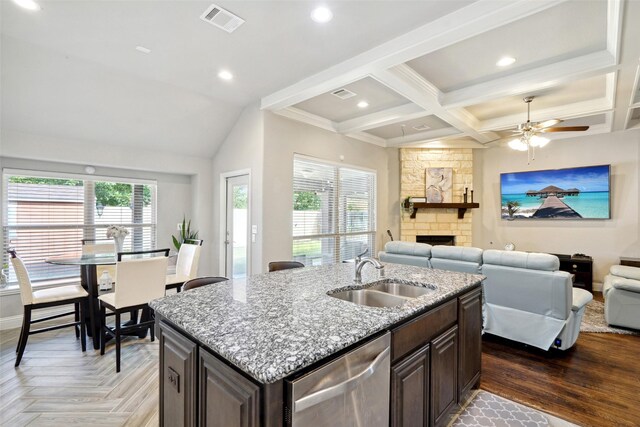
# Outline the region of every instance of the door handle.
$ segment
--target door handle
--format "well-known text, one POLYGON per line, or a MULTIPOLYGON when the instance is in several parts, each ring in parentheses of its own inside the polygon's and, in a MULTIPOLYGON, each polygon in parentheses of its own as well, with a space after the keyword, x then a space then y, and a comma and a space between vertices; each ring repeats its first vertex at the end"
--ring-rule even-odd
POLYGON ((365 369, 356 375, 334 386, 324 389, 302 398, 294 402, 294 411, 296 412, 304 410, 337 396, 353 390, 363 381, 373 375, 378 366, 387 358, 390 352, 390 348, 386 347, 365 369))

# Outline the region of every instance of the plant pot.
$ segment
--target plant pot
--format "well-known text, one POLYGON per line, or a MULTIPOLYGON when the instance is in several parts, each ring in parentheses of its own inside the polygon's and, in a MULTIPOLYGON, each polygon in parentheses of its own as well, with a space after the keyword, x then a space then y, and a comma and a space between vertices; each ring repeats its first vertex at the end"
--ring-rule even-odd
POLYGON ((122 252, 123 252, 123 249, 125 237, 116 237, 112 238, 114 239, 116 250, 117 253, 122 252))

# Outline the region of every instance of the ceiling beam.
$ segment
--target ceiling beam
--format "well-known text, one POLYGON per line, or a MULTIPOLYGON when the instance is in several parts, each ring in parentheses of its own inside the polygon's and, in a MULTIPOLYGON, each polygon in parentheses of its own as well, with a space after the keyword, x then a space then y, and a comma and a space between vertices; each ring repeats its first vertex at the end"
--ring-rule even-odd
POLYGON ((277 110, 288 107, 361 79, 375 71, 384 70, 502 26, 558 5, 566 0, 516 0, 508 1, 480 0, 360 54, 261 99, 261 109, 277 110))
POLYGON ((312 125, 329 131, 336 132, 337 127, 336 123, 330 120, 294 107, 289 107, 284 109, 275 111, 273 112, 279 115, 298 121, 312 125))
POLYGON ((403 105, 352 119, 337 123, 337 131, 341 133, 348 133, 362 131, 400 122, 428 115, 430 113, 414 103, 408 103, 403 105))
POLYGON ((365 132, 353 132, 351 133, 346 133, 345 136, 365 142, 382 147, 389 147, 385 139, 365 132))
MULTIPOLYGON (((535 120, 537 122, 553 119, 561 119, 565 120, 585 116, 589 116, 601 113, 612 111, 613 107, 611 101, 606 97, 543 109, 532 109, 535 120)), ((524 111, 506 116, 485 120, 480 122, 478 127, 479 131, 494 130, 503 130, 513 128, 526 121, 526 111, 524 111)))
POLYGON ((449 92, 443 94, 443 107, 448 108, 460 108, 505 97, 526 94, 532 94, 536 91, 556 86, 580 79, 601 74, 615 70, 617 66, 615 59, 608 51, 604 50, 533 69, 510 75, 449 92))
POLYGON ((457 129, 453 127, 447 127, 408 135, 387 139, 387 146, 391 147, 404 146, 412 143, 425 142, 452 136, 463 136, 463 134, 457 129))
POLYGON ((442 96, 441 92, 432 84, 426 80, 410 67, 403 64, 388 70, 381 70, 372 74, 374 78, 426 110, 431 112, 461 132, 483 143, 496 139, 498 136, 490 132, 486 133, 481 133, 477 131, 478 125, 477 119, 463 109, 446 109, 439 103, 442 96))

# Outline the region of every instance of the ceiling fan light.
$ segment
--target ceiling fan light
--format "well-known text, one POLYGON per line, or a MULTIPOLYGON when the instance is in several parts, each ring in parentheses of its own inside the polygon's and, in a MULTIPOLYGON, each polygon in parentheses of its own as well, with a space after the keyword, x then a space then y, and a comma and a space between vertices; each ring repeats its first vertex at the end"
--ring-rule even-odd
POLYGON ((508 146, 512 149, 519 151, 527 151, 528 149, 527 144, 524 142, 519 138, 512 139, 514 140, 509 141, 508 146))
POLYGON ((548 138, 539 136, 537 135, 533 135, 530 139, 530 145, 534 147, 543 147, 548 144, 550 140, 548 138))

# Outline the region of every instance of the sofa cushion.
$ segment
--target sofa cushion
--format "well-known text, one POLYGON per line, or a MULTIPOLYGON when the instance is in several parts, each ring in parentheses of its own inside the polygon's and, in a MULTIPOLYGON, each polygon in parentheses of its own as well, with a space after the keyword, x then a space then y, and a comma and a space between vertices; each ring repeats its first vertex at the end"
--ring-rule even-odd
POLYGON ((380 251, 378 255, 381 262, 388 263, 393 263, 416 266, 420 267, 431 268, 429 257, 389 253, 384 251, 380 251))
POLYGON ((610 267, 610 273, 616 276, 627 278, 631 279, 640 280, 640 268, 628 266, 618 265, 614 265, 610 267))
POLYGON ((572 291, 572 311, 578 311, 584 307, 588 303, 593 299, 593 295, 589 292, 583 289, 573 288, 572 291))
POLYGON ((533 270, 552 271, 557 271, 560 265, 559 258, 553 255, 542 253, 533 253, 513 251, 494 250, 490 249, 483 252, 483 264, 499 265, 518 268, 524 268, 533 270))
POLYGON ((448 259, 478 263, 482 263, 482 256, 483 252, 482 249, 472 247, 450 246, 437 245, 431 248, 431 254, 432 258, 439 258, 448 259))
POLYGON ((432 246, 428 244, 411 242, 399 241, 393 241, 385 243, 385 252, 392 254, 406 255, 426 257, 428 258, 431 256, 431 252, 432 246))

